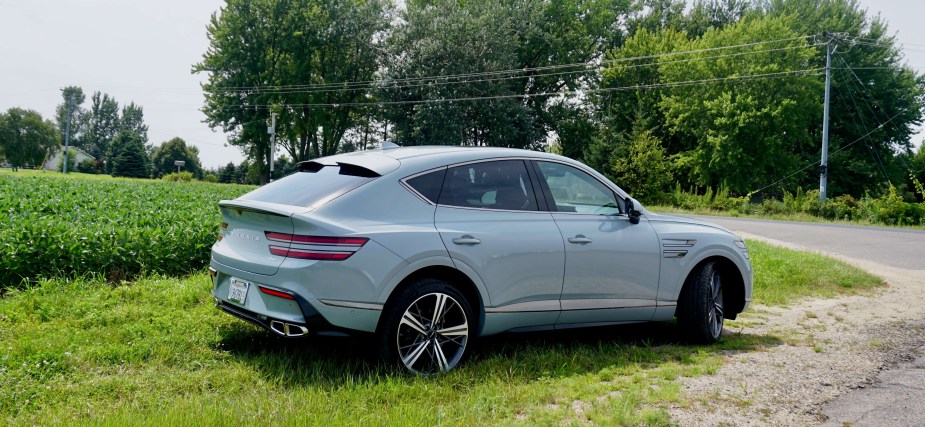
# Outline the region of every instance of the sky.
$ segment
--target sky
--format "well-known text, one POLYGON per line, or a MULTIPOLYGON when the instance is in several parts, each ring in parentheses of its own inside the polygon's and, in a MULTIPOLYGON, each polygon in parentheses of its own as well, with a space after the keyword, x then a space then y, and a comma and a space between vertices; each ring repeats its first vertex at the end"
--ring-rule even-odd
MULTIPOLYGON (((149 141, 158 144, 177 136, 199 148, 203 166, 212 168, 244 159, 239 148, 226 145, 226 134, 209 128, 201 111, 203 96, 199 85, 207 76, 190 74, 191 66, 199 61, 208 47, 206 27, 212 14, 225 2, 217 0, 0 0, 0 112, 16 106, 35 110, 52 120, 56 106, 61 102, 60 88, 71 85, 82 86, 87 97, 95 91, 111 94, 122 106, 132 101, 144 108, 145 120, 149 127, 149 141)), ((880 13, 907 49, 906 58, 909 65, 925 73, 925 35, 920 22, 925 15, 925 0, 860 0, 861 5, 872 15, 880 13)), ((925 136, 924 132, 912 138, 917 146, 925 136)))

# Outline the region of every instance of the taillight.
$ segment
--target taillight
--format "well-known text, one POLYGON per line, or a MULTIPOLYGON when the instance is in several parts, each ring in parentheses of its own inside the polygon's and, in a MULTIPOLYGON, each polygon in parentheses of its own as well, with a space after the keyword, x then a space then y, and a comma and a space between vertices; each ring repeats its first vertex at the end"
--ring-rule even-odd
POLYGON ((369 238, 355 237, 341 237, 319 236, 296 235, 284 233, 266 231, 265 236, 270 242, 289 243, 288 247, 270 244, 269 249, 271 254, 279 256, 313 260, 338 261, 346 260, 368 242, 369 238), (310 246, 312 247, 304 247, 300 245, 310 246))
POLYGON ((290 293, 284 292, 279 291, 262 286, 258 286, 259 290, 264 293, 270 295, 286 299, 294 300, 294 296, 290 293))

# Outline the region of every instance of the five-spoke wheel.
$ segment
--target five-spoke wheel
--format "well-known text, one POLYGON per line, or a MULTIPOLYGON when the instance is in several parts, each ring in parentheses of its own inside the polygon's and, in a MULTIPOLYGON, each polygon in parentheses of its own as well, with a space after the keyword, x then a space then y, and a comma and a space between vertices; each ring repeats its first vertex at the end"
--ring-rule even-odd
POLYGON ((433 279, 424 279, 404 290, 388 308, 379 334, 382 346, 381 350, 387 359, 400 362, 406 369, 417 374, 430 375, 451 370, 458 365, 465 355, 469 342, 471 310, 468 302, 460 292, 446 282, 433 279))

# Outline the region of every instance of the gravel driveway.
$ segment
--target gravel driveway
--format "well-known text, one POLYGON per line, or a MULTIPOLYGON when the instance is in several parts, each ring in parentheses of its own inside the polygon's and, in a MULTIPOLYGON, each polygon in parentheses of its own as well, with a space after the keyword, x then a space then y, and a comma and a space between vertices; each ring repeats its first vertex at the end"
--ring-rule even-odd
POLYGON ((920 355, 925 344, 925 231, 718 217, 696 217, 723 225, 746 238, 757 239, 788 248, 813 251, 840 259, 883 277, 889 286, 875 295, 806 300, 786 307, 755 306, 738 322, 737 332, 780 337, 785 343, 759 351, 729 354, 727 362, 716 375, 683 379, 683 387, 694 403, 671 409, 673 419, 681 425, 810 425, 825 423, 832 425, 910 425, 911 420, 925 420, 925 382, 925 376, 913 361, 920 355))

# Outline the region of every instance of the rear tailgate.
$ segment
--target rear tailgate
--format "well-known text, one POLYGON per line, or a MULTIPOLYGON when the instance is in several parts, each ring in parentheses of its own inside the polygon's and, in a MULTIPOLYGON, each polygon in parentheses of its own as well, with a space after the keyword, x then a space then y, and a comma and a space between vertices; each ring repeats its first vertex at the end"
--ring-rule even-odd
MULTIPOLYGON (((218 263, 241 270, 264 275, 275 275, 286 256, 273 255, 270 251, 270 242, 267 238, 267 233, 284 233, 289 234, 293 233, 292 207, 275 204, 241 200, 221 201, 222 227, 219 240, 212 248, 212 256, 218 263)), ((276 246, 281 246, 280 242, 272 242, 276 246)))

